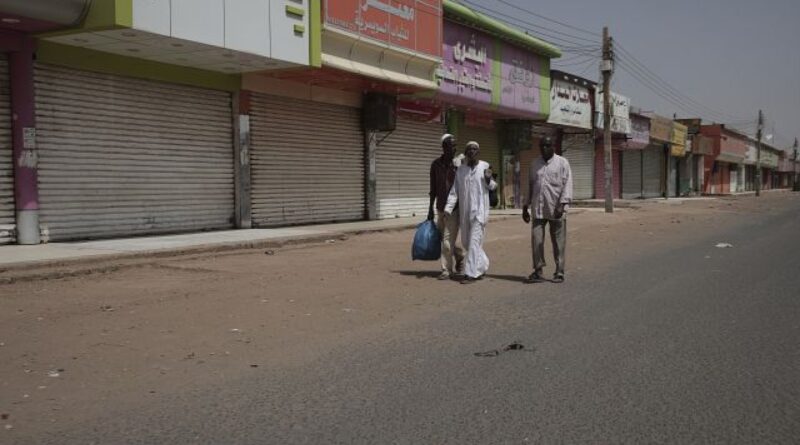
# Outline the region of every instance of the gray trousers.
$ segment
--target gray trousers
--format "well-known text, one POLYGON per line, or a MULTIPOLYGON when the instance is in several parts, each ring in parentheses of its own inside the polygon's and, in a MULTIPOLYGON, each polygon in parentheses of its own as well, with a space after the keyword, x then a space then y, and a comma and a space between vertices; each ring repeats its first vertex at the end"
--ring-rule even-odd
POLYGON ((565 261, 566 233, 567 229, 565 217, 559 220, 534 219, 532 223, 532 237, 533 267, 535 271, 541 272, 546 265, 544 252, 545 236, 545 225, 549 224, 549 229, 552 242, 554 260, 556 264, 556 274, 564 275, 565 261))

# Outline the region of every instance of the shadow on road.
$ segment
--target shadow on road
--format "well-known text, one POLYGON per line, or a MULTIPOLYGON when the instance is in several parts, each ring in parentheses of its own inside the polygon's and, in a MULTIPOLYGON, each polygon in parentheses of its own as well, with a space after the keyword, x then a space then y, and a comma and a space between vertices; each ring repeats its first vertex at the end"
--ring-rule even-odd
POLYGON ((523 276, 515 275, 504 275, 492 274, 488 274, 484 276, 487 278, 501 280, 514 282, 521 283, 526 283, 527 277, 523 276))
POLYGON ((418 279, 431 278, 436 278, 440 275, 441 271, 433 270, 435 271, 393 271, 393 273, 399 274, 404 276, 408 276, 415 277, 418 279))

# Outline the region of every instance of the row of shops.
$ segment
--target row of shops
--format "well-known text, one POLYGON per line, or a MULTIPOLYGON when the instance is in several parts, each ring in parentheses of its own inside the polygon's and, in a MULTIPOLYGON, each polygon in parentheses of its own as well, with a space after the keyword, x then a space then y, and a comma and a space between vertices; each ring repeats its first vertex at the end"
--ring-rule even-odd
MULTIPOLYGON (((439 137, 447 130, 461 142, 479 141, 482 158, 492 165, 501 185, 501 207, 519 207, 530 161, 536 156, 539 137, 552 136, 573 167, 577 199, 603 197, 602 147, 595 138, 602 119, 597 115, 598 89, 589 80, 550 70, 550 60, 561 55, 556 47, 450 0, 268 0, 243 2, 223 0, 37 0, 0 6, 0 243, 34 244, 42 242, 240 228, 256 228, 416 216, 427 213, 429 165, 440 154, 439 137)), ((699 193, 722 193, 748 186, 748 148, 721 140, 730 130, 688 125, 636 111, 625 96, 613 94, 615 196, 628 198, 699 193)), ((795 164, 777 155, 774 160, 762 152, 763 180, 782 188, 781 168, 795 164)))

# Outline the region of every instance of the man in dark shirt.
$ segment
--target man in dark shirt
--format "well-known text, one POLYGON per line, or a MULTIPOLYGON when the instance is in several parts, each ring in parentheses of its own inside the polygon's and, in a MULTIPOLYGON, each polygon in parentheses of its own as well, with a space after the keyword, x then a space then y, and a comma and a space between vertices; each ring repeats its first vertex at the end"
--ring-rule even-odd
POLYGON ((430 196, 428 220, 434 220, 434 203, 436 207, 437 226, 442 236, 442 248, 441 263, 442 271, 438 278, 442 280, 450 279, 453 275, 462 273, 463 255, 463 250, 456 246, 459 228, 459 221, 458 214, 449 215, 444 212, 450 190, 454 182, 457 167, 460 162, 460 158, 455 157, 456 140, 452 134, 446 134, 441 137, 442 155, 432 162, 430 170, 430 196))

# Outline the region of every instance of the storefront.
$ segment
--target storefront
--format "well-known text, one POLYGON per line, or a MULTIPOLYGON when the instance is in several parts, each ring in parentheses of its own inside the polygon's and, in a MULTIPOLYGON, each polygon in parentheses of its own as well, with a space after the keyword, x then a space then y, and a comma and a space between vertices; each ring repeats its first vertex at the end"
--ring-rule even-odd
POLYGON ((313 66, 311 34, 318 35, 318 25, 310 21, 310 1, 297 1, 286 14, 275 14, 264 24, 270 5, 250 2, 213 3, 204 8, 178 8, 168 2, 82 2, 88 6, 87 20, 76 20, 67 31, 45 35, 36 43, 36 63, 30 74, 36 91, 30 109, 35 109, 36 128, 31 128, 30 141, 36 148, 38 214, 43 241, 88 239, 249 227, 249 120, 241 118, 240 90, 242 73, 313 66))
POLYGON ((771 146, 763 145, 761 155, 761 165, 764 171, 762 181, 764 190, 768 190, 778 188, 778 176, 777 171, 779 163, 779 154, 780 150, 771 146))
POLYGON ((5 244, 13 241, 13 237, 15 226, 14 172, 13 171, 13 153, 11 131, 11 122, 10 86, 7 57, 0 53, 0 244, 5 244))
MULTIPOLYGON (((566 158, 570 163, 573 179, 573 193, 574 199, 590 199, 594 197, 594 146, 593 133, 592 106, 594 95, 594 83, 585 79, 559 71, 551 71, 552 81, 550 95, 551 109, 547 124, 560 132, 560 154, 566 158)), ((532 150, 538 154, 538 150, 532 150)))
POLYGON ((232 227, 234 202, 232 142, 231 93, 86 71, 39 63, 35 72, 36 92, 37 145, 39 153, 40 220, 45 238, 52 240, 105 237, 226 228, 232 227))
MULTIPOLYGON (((480 158, 491 165, 501 184, 507 184, 506 176, 512 176, 512 181, 523 181, 523 171, 529 167, 520 161, 521 153, 532 148, 532 122, 546 120, 550 110, 550 58, 561 56, 557 48, 530 35, 518 31, 475 12, 456 2, 444 1, 444 12, 442 64, 435 74, 439 87, 434 102, 445 111, 448 130, 456 136, 460 153, 468 141, 477 141, 480 146, 480 158), (527 133, 518 138, 509 138, 509 127, 525 129, 527 133)), ((520 199, 507 195, 515 190, 522 192, 523 184, 511 183, 509 187, 501 187, 499 197, 502 204, 516 203, 520 199)))
POLYGON ((747 136, 731 130, 720 124, 706 125, 701 127, 701 135, 712 139, 713 155, 705 157, 705 194, 727 194, 734 193, 737 189, 741 189, 740 184, 744 179, 740 180, 740 167, 745 161, 747 153, 747 136))
POLYGON ((270 74, 275 79, 256 78, 245 82, 246 88, 258 93, 253 95, 252 137, 252 164, 253 224, 258 227, 418 216, 427 213, 430 163, 441 154, 440 139, 444 129, 440 113, 414 99, 415 92, 429 97, 438 86, 432 74, 442 61, 442 29, 443 5, 441 0, 417 1, 398 7, 381 2, 347 2, 324 0, 322 4, 321 69, 299 70, 270 74), (280 171, 293 171, 292 178, 281 178, 280 171))
POLYGON ((254 227, 268 227, 364 219, 364 155, 360 108, 343 104, 325 103, 258 93, 253 93, 251 100, 250 119, 251 141, 250 149, 252 193, 252 222, 254 227))
POLYGON ((445 127, 438 115, 431 116, 426 113, 413 113, 404 109, 402 104, 399 110, 396 129, 379 144, 376 158, 377 198, 377 213, 379 219, 402 217, 424 217, 427 213, 429 202, 429 175, 431 162, 441 154, 441 137, 445 132, 445 127))
POLYGON ((686 142, 688 133, 687 126, 677 122, 673 122, 671 134, 669 163, 668 180, 667 188, 669 197, 676 197, 680 195, 681 185, 683 181, 680 174, 682 170, 686 171, 685 166, 683 169, 681 164, 686 162, 687 150, 686 142))
POLYGON ((643 172, 644 194, 646 198, 664 197, 666 192, 667 180, 667 164, 669 145, 672 139, 672 127, 673 121, 663 116, 652 114, 650 117, 650 144, 643 149, 643 172))
POLYGON ((756 177, 757 149, 757 142, 749 138, 746 142, 746 155, 743 161, 744 173, 744 191, 755 191, 756 177))
POLYGON ((637 114, 631 114, 631 124, 632 130, 630 138, 622 144, 622 195, 623 199, 644 198, 643 151, 649 144, 650 140, 650 121, 647 117, 637 114))
POLYGON ((575 200, 586 199, 592 199, 594 196, 595 180, 595 153, 594 138, 592 134, 588 133, 586 134, 568 134, 563 136, 562 143, 562 151, 564 156, 569 161, 573 178, 573 196, 575 200))
MULTIPOLYGON (((630 113, 630 98, 611 91, 611 112, 612 150, 612 185, 614 198, 621 198, 622 188, 621 174, 622 170, 622 159, 621 152, 624 148, 624 144, 632 133, 630 113)), ((603 94, 598 89, 595 93, 595 127, 600 135, 595 141, 595 161, 594 194, 597 199, 605 199, 605 149, 602 135, 604 126, 603 107, 603 94)))

